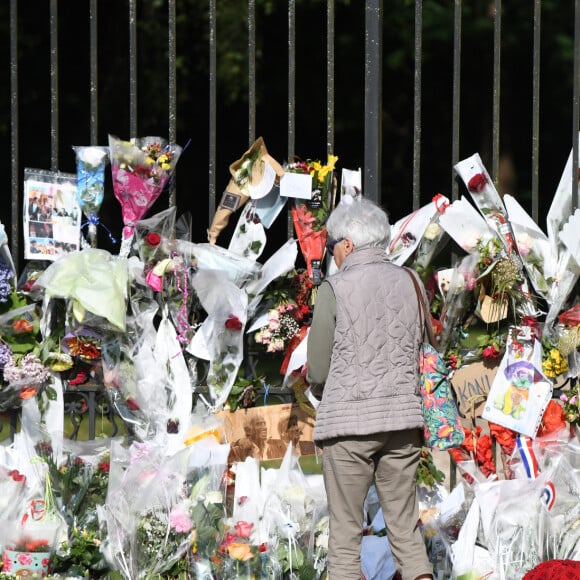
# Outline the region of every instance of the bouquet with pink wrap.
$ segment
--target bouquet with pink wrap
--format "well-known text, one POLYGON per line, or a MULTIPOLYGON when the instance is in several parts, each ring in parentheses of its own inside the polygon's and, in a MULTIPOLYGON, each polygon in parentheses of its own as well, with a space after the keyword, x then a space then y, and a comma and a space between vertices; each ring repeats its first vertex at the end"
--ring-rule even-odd
POLYGON ((125 141, 109 134, 109 145, 114 194, 121 205, 124 227, 121 247, 119 253, 120 257, 128 257, 134 233, 135 222, 141 219, 161 194, 168 186, 183 148, 176 144, 170 143, 159 137, 151 137, 137 138, 125 141))

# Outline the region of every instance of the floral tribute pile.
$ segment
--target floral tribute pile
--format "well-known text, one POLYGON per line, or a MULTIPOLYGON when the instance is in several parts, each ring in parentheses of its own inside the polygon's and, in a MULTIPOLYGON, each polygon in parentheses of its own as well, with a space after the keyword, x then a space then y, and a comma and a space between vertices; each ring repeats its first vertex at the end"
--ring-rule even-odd
MULTIPOLYGON (((293 389, 296 400, 311 416, 304 352, 318 283, 335 268, 325 256, 326 217, 349 194, 344 185, 338 197, 334 155, 321 161, 293 161, 282 168, 267 154, 262 140, 236 164, 221 207, 225 216, 244 206, 228 249, 215 244, 222 224, 212 230, 209 243, 191 241, 190 232, 178 225, 175 206, 147 218, 152 203, 167 192, 182 148, 151 136, 126 142, 111 136, 109 148, 98 148, 99 173, 108 157, 124 226, 118 256, 98 248, 98 215, 105 182, 87 182, 88 152, 78 148, 80 205, 90 226, 81 248, 52 262, 32 261, 16 273, 3 227, 0 231, 0 412, 19 414, 20 430, 0 447, 2 574, 101 578, 325 578, 328 532, 327 502, 320 474, 306 475, 291 442, 279 467, 266 466, 254 457, 228 463, 231 440, 218 412, 268 403, 270 383, 293 389), (75 442, 64 437, 64 395, 89 388, 100 390, 126 427, 122 435, 75 442), (260 263, 270 227, 294 190, 291 211, 296 234, 260 263)), ((579 178, 569 159, 554 197, 546 235, 512 196, 500 196, 477 154, 455 165, 468 196, 452 202, 442 194, 393 225, 387 254, 394 263, 417 269, 425 283, 439 349, 454 372, 453 384, 465 416, 463 445, 448 452, 460 475, 460 482, 450 490, 429 449, 424 449, 418 474, 422 529, 437 578, 520 578, 544 561, 580 559, 580 482, 578 472, 579 443, 575 429, 580 422, 577 351, 580 344, 580 312, 576 292, 580 269, 579 212, 572 213, 572 180, 579 178), (486 389, 461 391, 461 374, 478 365, 484 368, 486 389)), ((385 551, 384 530, 366 526, 364 543, 373 536, 385 551)))

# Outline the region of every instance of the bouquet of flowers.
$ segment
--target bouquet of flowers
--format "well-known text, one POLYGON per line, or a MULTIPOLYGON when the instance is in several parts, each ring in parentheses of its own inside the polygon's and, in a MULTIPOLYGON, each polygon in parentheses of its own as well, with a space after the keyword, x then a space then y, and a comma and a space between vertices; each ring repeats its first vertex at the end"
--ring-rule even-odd
POLYGON ((187 489, 188 453, 165 456, 161 448, 148 444, 135 443, 127 450, 116 444, 111 446, 111 461, 115 468, 110 470, 110 480, 106 504, 100 508, 100 518, 106 529, 103 542, 103 550, 108 563, 113 569, 121 571, 125 577, 138 578, 150 578, 154 575, 166 573, 178 564, 191 545, 190 536, 192 523, 188 513, 187 489))
POLYGON ((299 334, 301 326, 310 324, 312 290, 314 285, 306 270, 295 271, 274 281, 271 290, 265 294, 265 299, 268 305, 267 312, 257 319, 252 327, 256 327, 266 321, 254 335, 255 342, 264 346, 269 353, 281 352, 286 350, 291 340, 299 334))
MULTIPOLYGON (((108 148, 96 146, 85 146, 83 147, 73 147, 76 155, 77 167, 77 176, 78 198, 79 204, 88 221, 80 227, 88 226, 88 234, 91 247, 97 247, 97 226, 100 222, 99 213, 103 201, 104 193, 105 168, 108 161, 108 148)), ((115 241, 109 231, 110 240, 115 241)), ((107 226, 102 226, 108 231, 107 226)))
POLYGON ((134 231, 135 222, 141 219, 168 185, 182 151, 180 145, 169 143, 164 139, 157 137, 134 138, 129 141, 121 140, 113 135, 109 135, 109 144, 114 193, 121 206, 124 226, 122 246, 119 253, 120 257, 127 257, 129 253, 134 231))
POLYGON ((324 253, 327 236, 325 222, 333 206, 335 189, 334 178, 334 171, 338 156, 328 155, 327 164, 323 165, 318 161, 297 161, 290 164, 285 168, 285 172, 312 175, 312 194, 310 200, 305 200, 296 199, 292 209, 293 220, 300 247, 306 261, 308 275, 318 281, 321 277, 321 263, 324 253))
POLYGON ((31 352, 16 360, 12 354, 8 354, 8 360, 5 362, 3 370, 4 379, 8 384, 2 391, 2 408, 12 408, 16 406, 24 400, 29 399, 37 395, 41 390, 45 388, 50 377, 50 372, 48 368, 44 366, 36 354, 31 352))

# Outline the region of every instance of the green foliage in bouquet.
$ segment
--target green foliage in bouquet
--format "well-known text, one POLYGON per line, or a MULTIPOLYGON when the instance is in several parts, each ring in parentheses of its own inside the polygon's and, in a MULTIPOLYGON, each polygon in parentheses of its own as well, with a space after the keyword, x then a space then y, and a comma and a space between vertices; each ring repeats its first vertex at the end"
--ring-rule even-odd
POLYGON ((422 450, 417 473, 417 484, 432 488, 437 484, 441 484, 445 479, 445 474, 437 468, 434 462, 433 456, 430 450, 424 447, 422 450))
POLYGON ((68 542, 64 542, 61 546, 59 553, 53 555, 51 562, 51 569, 56 573, 61 573, 68 576, 87 577, 93 578, 105 576, 107 572, 107 565, 100 550, 101 538, 99 532, 94 531, 80 530, 75 527, 70 534, 68 542))

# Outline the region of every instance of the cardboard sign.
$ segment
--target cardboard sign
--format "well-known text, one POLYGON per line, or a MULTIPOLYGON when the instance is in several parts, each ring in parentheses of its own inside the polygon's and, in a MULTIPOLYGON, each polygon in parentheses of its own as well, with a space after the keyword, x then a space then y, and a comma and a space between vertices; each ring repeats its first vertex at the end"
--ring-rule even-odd
POLYGON ((286 403, 238 410, 234 412, 224 411, 217 414, 225 423, 225 427, 231 446, 228 462, 233 463, 239 461, 243 461, 250 456, 259 460, 282 459, 291 441, 296 455, 313 455, 317 452, 312 438, 314 425, 314 419, 306 413, 296 404, 286 403))
POLYGON ((498 368, 499 363, 492 367, 487 363, 477 362, 463 367, 456 371, 451 379, 451 383, 456 396, 460 413, 468 419, 472 419, 481 416, 483 409, 485 403, 498 368))

